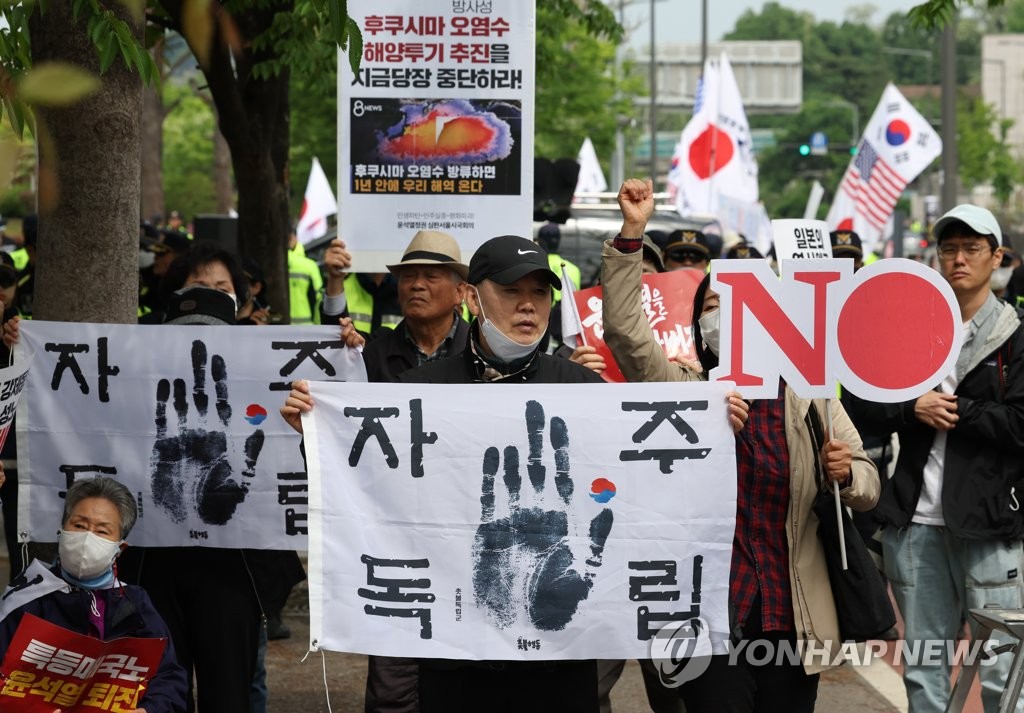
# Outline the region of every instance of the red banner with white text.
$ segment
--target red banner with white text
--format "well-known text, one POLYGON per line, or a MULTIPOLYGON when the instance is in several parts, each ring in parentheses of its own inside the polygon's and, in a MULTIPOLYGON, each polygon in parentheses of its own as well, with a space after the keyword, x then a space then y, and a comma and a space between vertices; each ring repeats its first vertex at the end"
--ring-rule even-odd
POLYGON ((99 711, 122 713, 138 708, 145 689, 157 670, 167 641, 161 638, 120 638, 106 642, 67 630, 27 613, 23 618, 0 665, 0 709, 6 713, 95 713, 99 711))
MULTIPOLYGON (((644 310, 656 339, 670 359, 680 356, 691 360, 696 359, 691 326, 693 302, 697 288, 704 275, 703 271, 687 269, 657 274, 643 274, 641 292, 644 310)), ((574 294, 582 326, 585 343, 596 348, 597 352, 603 356, 607 366, 602 375, 606 381, 620 383, 626 381, 603 338, 602 288, 598 286, 579 291, 574 294)))

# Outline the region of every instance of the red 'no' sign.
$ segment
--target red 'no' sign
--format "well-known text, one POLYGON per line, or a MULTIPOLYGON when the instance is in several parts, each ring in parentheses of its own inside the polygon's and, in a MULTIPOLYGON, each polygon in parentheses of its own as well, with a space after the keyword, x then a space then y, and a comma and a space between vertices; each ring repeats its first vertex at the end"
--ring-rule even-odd
POLYGON ((747 398, 774 398, 779 377, 783 377, 800 396, 822 398, 833 396, 836 382, 863 398, 887 403, 914 398, 935 385, 954 367, 960 344, 959 309, 951 289, 939 274, 917 262, 897 259, 879 261, 854 274, 850 259, 789 262, 789 273, 781 280, 761 261, 715 261, 712 270, 712 286, 721 296, 721 365, 711 373, 711 379, 735 381, 747 398))

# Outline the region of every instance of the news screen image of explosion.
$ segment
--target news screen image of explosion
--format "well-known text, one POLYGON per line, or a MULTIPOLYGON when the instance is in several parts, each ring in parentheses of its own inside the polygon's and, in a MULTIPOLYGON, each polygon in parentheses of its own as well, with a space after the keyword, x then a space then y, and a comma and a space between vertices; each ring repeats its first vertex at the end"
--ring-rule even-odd
POLYGON ((422 184, 406 182, 418 179, 431 181, 426 191, 439 193, 518 194, 521 180, 521 109, 519 101, 450 99, 436 100, 357 99, 352 101, 352 132, 350 150, 353 175, 353 192, 386 193, 422 193, 422 184))

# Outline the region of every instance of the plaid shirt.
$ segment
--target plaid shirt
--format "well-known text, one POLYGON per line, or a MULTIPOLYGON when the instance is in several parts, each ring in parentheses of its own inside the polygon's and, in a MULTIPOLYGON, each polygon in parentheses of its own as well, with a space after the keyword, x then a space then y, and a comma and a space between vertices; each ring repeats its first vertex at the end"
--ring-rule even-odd
POLYGON ((449 354, 457 330, 462 316, 456 311, 450 331, 435 351, 429 355, 423 352, 406 329, 405 339, 413 348, 416 354, 417 360, 417 366, 421 366, 427 363, 446 358, 449 354))
POLYGON ((785 432, 785 400, 781 385, 779 398, 755 400, 750 407, 749 420, 737 439, 737 462, 738 480, 736 528, 731 569, 730 594, 739 626, 743 627, 747 623, 760 593, 761 621, 764 631, 791 631, 795 628, 789 572, 789 554, 785 526, 790 494, 789 455, 785 432))

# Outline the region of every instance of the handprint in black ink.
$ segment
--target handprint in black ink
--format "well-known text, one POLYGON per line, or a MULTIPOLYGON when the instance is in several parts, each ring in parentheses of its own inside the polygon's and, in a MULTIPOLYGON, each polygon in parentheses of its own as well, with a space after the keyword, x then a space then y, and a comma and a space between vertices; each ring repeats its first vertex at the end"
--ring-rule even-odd
POLYGON ((570 474, 568 429, 562 418, 554 417, 550 423, 550 436, 555 467, 554 485, 556 493, 545 492, 547 469, 542 461, 545 421, 543 407, 537 401, 528 401, 526 411, 529 453, 525 467, 533 493, 533 504, 528 507, 521 503, 522 482, 519 449, 511 446, 504 448, 503 482, 508 495, 508 516, 497 518, 495 514, 495 480, 502 458, 496 446, 488 448, 484 454, 481 493, 481 523, 477 530, 473 547, 475 600, 499 628, 515 624, 524 613, 537 629, 549 631, 562 630, 571 621, 579 606, 589 595, 613 522, 612 509, 604 508, 589 523, 589 555, 582 564, 576 560, 570 545, 577 532, 572 506, 574 486, 570 474))
POLYGON ((157 383, 155 424, 156 436, 150 460, 152 493, 155 503, 177 523, 185 521, 190 511, 195 512, 204 524, 223 525, 231 519, 237 507, 246 497, 264 441, 264 431, 257 429, 244 441, 241 480, 234 478, 232 460, 226 431, 233 412, 228 399, 226 364, 220 355, 213 355, 209 361, 215 392, 215 410, 222 429, 207 430, 209 399, 207 392, 207 349, 203 342, 196 340, 192 345, 193 386, 192 399, 197 417, 191 424, 185 379, 173 379, 173 407, 177 416, 177 432, 172 434, 168 427, 167 406, 172 397, 172 383, 164 378, 157 383))

